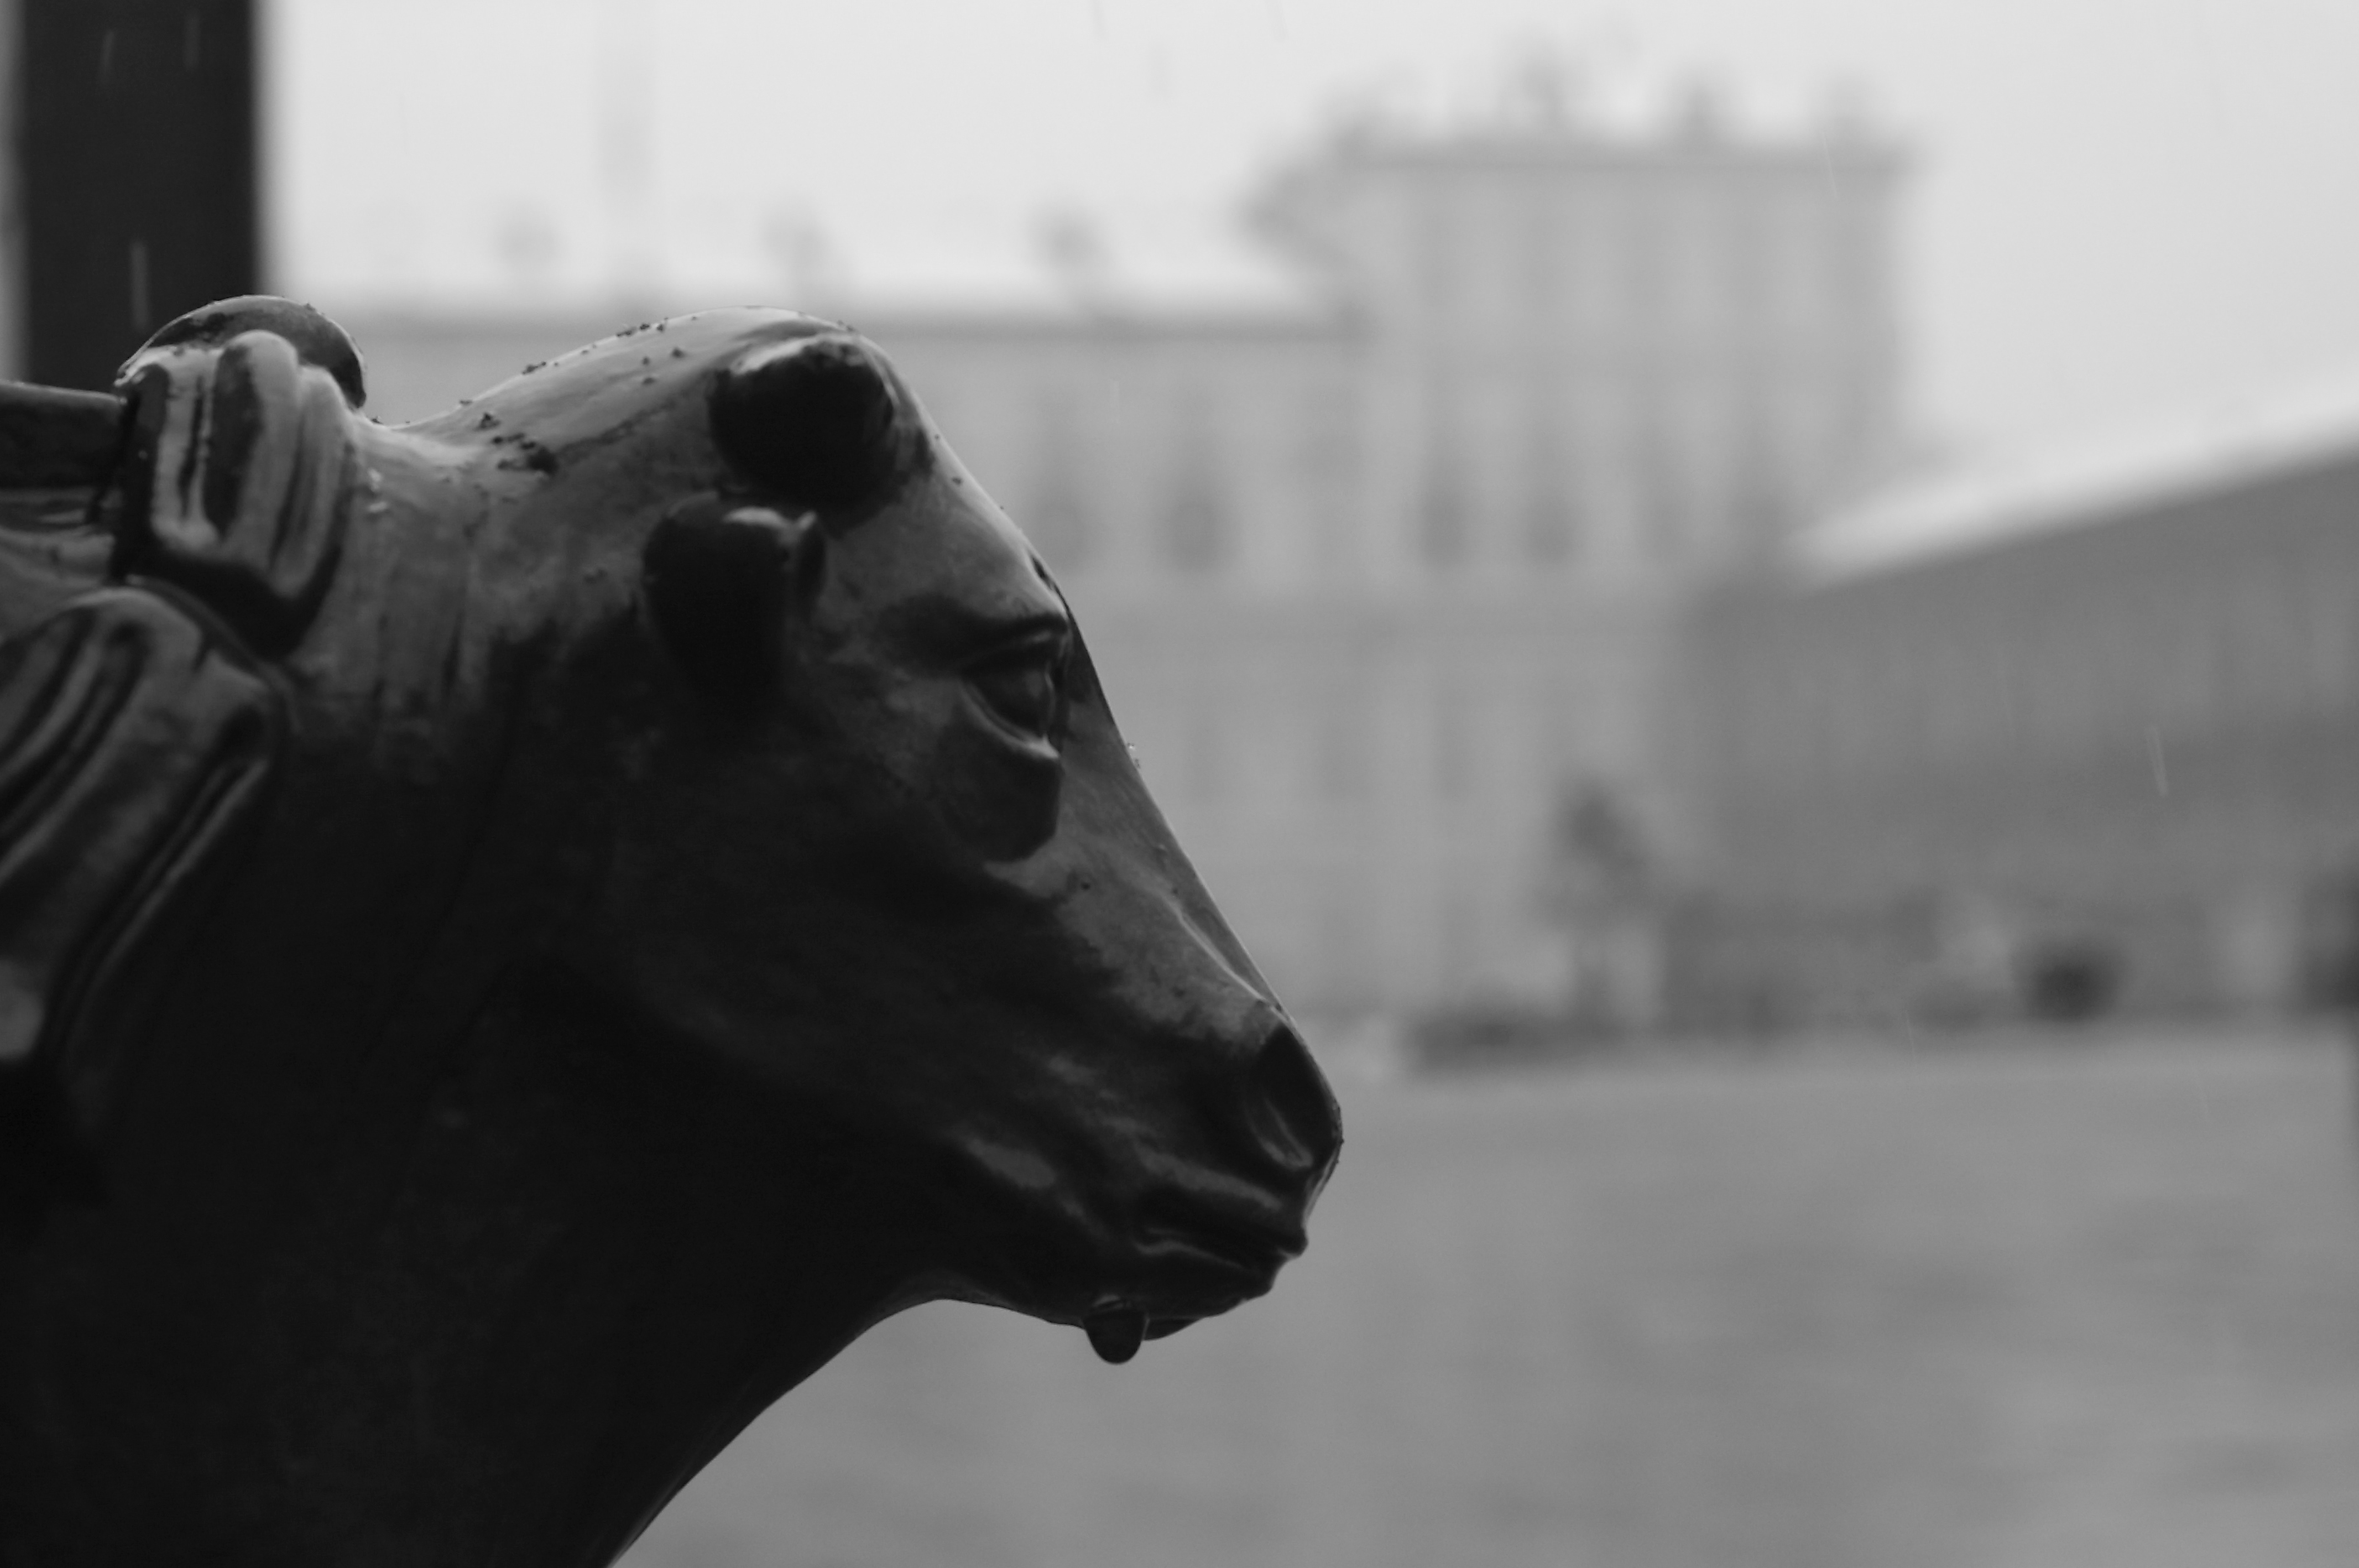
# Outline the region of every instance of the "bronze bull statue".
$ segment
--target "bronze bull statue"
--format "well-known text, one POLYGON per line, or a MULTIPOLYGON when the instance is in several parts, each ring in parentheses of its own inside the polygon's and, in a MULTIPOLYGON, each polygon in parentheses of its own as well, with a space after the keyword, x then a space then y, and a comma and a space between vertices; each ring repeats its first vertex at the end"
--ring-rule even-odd
POLYGON ((360 362, 339 330, 299 306, 252 298, 184 317, 128 364, 115 397, 0 386, 0 1563, 607 1563, 750 1418, 887 1314, 947 1296, 1083 1325, 1107 1359, 1268 1289, 1339 1151, 1336 1107, 1296 1032, 1201 887, 1141 783, 1061 593, 877 351, 847 330, 779 310, 711 311, 620 334, 528 373, 445 415, 395 429, 359 417, 360 362))

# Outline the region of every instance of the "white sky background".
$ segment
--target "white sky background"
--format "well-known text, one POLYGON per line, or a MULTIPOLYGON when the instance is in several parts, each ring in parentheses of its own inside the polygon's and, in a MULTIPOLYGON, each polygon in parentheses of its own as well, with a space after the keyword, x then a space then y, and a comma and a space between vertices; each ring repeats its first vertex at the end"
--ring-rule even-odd
POLYGON ((1738 124, 1792 129, 1844 83, 1919 153, 1903 234, 1917 424, 1946 443, 2038 443, 2359 372, 2359 0, 272 0, 269 123, 276 285, 333 308, 374 299, 594 299, 632 279, 671 307, 784 297, 795 228, 815 222, 854 279, 924 262, 947 274, 1016 250, 1044 208, 1094 211, 1124 249, 1156 249, 1215 225, 1272 161, 1306 144, 1338 103, 1380 97, 1437 122, 1484 111, 1517 52, 1544 42, 1576 62, 1603 117, 1636 117, 1697 76, 1721 83, 1738 124), (644 136, 610 106, 644 103, 644 136))

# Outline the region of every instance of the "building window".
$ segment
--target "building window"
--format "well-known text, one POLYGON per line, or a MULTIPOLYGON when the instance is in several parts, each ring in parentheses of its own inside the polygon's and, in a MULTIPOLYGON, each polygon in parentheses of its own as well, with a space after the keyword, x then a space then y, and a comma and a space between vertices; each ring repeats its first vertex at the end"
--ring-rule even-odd
POLYGON ((1201 574, 1215 571, 1226 563, 1234 545, 1233 504, 1211 414, 1201 395, 1186 392, 1176 399, 1168 481, 1158 518, 1165 558, 1180 571, 1201 574))
POLYGON ((1444 802, 1460 802, 1473 793, 1477 768, 1473 752, 1477 729, 1463 697, 1456 692, 1445 689, 1437 693, 1430 732, 1434 794, 1444 802))
POLYGON ((1345 385, 1325 383, 1301 395, 1293 449, 1296 488, 1310 532, 1309 540, 1315 573, 1326 581, 1346 577, 1353 570, 1360 542, 1350 503, 1356 466, 1354 407, 1345 385))
POLYGON ((1527 435, 1525 456, 1524 521, 1527 557, 1537 564, 1556 565, 1571 560, 1580 550, 1579 525, 1567 472, 1561 421, 1549 416, 1546 403, 1527 435))
POLYGON ((1223 566, 1230 546, 1230 510, 1215 477, 1199 466, 1186 466, 1176 475, 1166 503, 1163 531, 1169 560, 1177 568, 1194 573, 1211 573, 1223 566))
POLYGON ((2309 579, 2305 622, 2309 689, 2317 707, 2333 707, 2347 698, 2352 678, 2354 621, 2353 598, 2341 574, 2319 571, 2309 579))
POLYGON ((1723 215, 1725 227, 1719 258, 1723 271, 1723 285, 1732 315, 1750 332, 1767 313, 1766 302, 1769 295, 1767 266, 1776 231, 1758 194, 1730 195, 1723 215))
POLYGON ((1319 981, 1326 999, 1347 1006, 1367 1004, 1375 990, 1376 958, 1370 912, 1382 902, 1364 895, 1359 889, 1338 878, 1340 884, 1323 890, 1319 920, 1319 981))
POLYGON ((1308 487, 1317 490, 1340 490, 1347 481, 1355 460, 1353 416, 1349 388, 1341 384, 1324 384, 1304 395, 1300 401, 1295 449, 1296 466, 1308 487))
POLYGON ((1360 800, 1368 782, 1369 716, 1349 692, 1332 693, 1322 705, 1318 722, 1317 781, 1320 795, 1328 801, 1341 803, 1360 800))
POLYGON ((1588 337, 1611 334, 1620 322, 1625 292, 1621 280, 1622 268, 1626 265, 1625 222, 1627 205, 1593 191, 1586 194, 1581 209, 1568 223, 1563 238, 1567 269, 1567 292, 1576 330, 1588 337))
POLYGON ((1036 408, 1034 426, 1035 447, 1028 492, 1018 523, 1049 567, 1060 571, 1075 571, 1086 566, 1095 546, 1091 489, 1085 471, 1089 448, 1073 402, 1061 395, 1045 397, 1036 408))
POLYGON ((1419 284, 1424 308, 1436 323, 1454 320, 1459 314, 1463 271, 1462 250, 1459 230, 1460 215, 1444 204, 1419 232, 1417 240, 1419 284))
POLYGON ((1571 494, 1560 487, 1535 491, 1527 500, 1526 529, 1530 557, 1538 565, 1562 566, 1577 557, 1580 524, 1571 494))
POLYGON ((1420 556, 1429 566, 1445 568, 1460 565, 1468 554, 1470 494, 1463 464, 1454 435, 1445 431, 1437 432, 1428 454, 1424 478, 1418 495, 1416 521, 1420 556))
POLYGON ((1462 995, 1477 979, 1482 955, 1482 908, 1476 897, 1468 889, 1451 889, 1442 897, 1440 925, 1436 933, 1440 984, 1447 993, 1462 995))
POLYGON ((1635 197, 1625 209, 1617 267, 1622 310, 1649 333, 1658 327, 1665 301, 1665 273, 1669 253, 1664 215, 1660 211, 1660 195, 1635 197))
POLYGON ((1689 331, 1707 331, 1718 322, 1723 302, 1721 294, 1721 260, 1724 247, 1717 232, 1716 211, 1708 193, 1697 189, 1672 192, 1662 213, 1658 259, 1664 273, 1661 280, 1669 314, 1680 329, 1689 331))
POLYGON ((1829 280, 1823 239, 1821 203, 1799 200, 1788 203, 1767 246, 1770 277, 1768 287, 1775 298, 1772 313, 1780 326, 1789 330, 1807 331, 1821 324, 1829 280))
POLYGON ((1680 558, 1694 542, 1690 537, 1693 527, 1685 477, 1680 471, 1675 444, 1659 428, 1644 433, 1636 443, 1632 470, 1638 524, 1650 554, 1661 560, 1680 558))
POLYGON ((1791 490, 1767 416, 1757 409, 1740 424, 1731 460, 1730 492, 1742 547, 1749 551, 1762 550, 1783 536, 1795 518, 1791 490))
POLYGON ((1226 793, 1227 760, 1221 720, 1210 713, 1197 713, 1188 726, 1184 745, 1185 795, 1190 801, 1208 806, 1218 803, 1226 793))
POLYGON ((1088 506, 1081 495, 1073 475, 1060 469, 1051 469, 1037 480, 1024 522, 1024 531, 1049 566, 1062 574, 1086 568, 1095 543, 1088 506))
POLYGON ((1523 282, 1532 317, 1544 321, 1555 318, 1562 303, 1560 283, 1564 268, 1558 212, 1543 200, 1535 199, 1528 203, 1524 222, 1522 264, 1523 282))

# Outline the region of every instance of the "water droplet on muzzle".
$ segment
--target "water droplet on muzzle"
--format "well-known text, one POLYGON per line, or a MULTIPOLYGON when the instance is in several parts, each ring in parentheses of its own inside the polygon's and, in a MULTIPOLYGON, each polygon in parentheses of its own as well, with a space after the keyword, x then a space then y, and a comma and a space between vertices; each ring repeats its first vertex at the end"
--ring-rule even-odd
POLYGON ((1123 1364, 1135 1357, 1146 1334, 1147 1317, 1143 1310, 1133 1308, 1110 1308, 1091 1314, 1084 1321, 1084 1328, 1093 1347, 1101 1359, 1110 1364, 1123 1364))

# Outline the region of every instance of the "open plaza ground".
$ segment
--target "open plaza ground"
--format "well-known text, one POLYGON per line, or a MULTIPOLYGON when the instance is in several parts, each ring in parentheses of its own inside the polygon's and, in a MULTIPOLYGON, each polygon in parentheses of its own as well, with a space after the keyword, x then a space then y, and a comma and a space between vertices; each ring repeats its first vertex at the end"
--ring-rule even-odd
POLYGON ((1098 1365, 1078 1332, 943 1303, 885 1325, 777 1407, 688 1489, 629 1558, 629 1568, 2346 1568, 2359 1558, 2359 1086, 2338 1038, 2258 1032, 2012 1037, 1928 1045, 1836 1044, 1751 1058, 1705 1053, 1561 1071, 1343 1083, 1349 1144, 1304 1258, 1266 1301, 1148 1347, 1127 1368, 1098 1365))

